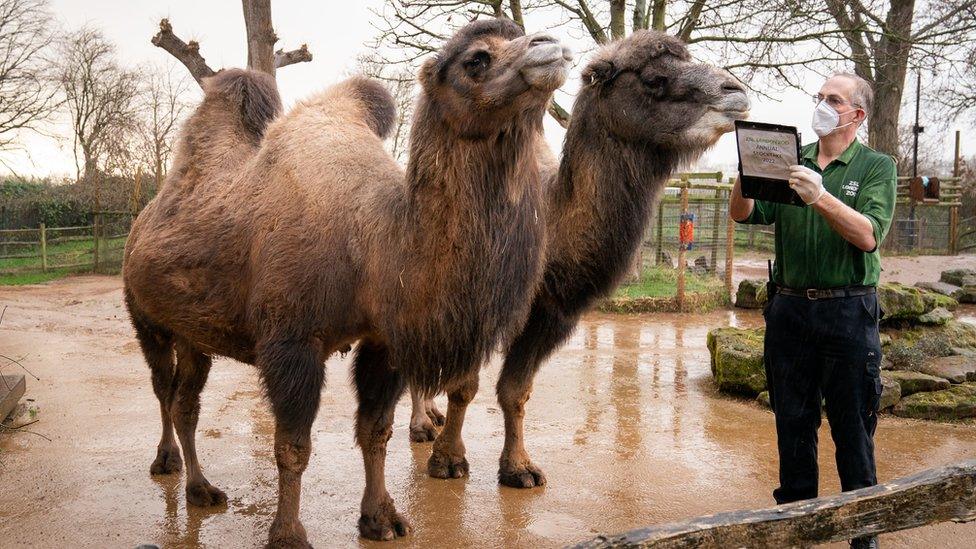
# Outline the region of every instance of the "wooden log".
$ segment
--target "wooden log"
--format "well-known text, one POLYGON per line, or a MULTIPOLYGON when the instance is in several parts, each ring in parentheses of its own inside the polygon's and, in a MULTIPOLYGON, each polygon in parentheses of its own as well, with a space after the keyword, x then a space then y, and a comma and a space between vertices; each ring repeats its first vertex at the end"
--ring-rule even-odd
POLYGON ((0 422, 2 422, 6 417, 16 406, 20 398, 25 394, 26 386, 25 376, 19 375, 4 375, 0 376, 0 422))
POLYGON ((673 548, 780 547, 806 546, 907 529, 945 521, 965 522, 976 520, 976 459, 928 470, 883 484, 831 496, 797 502, 768 509, 736 511, 701 517, 682 522, 640 529, 616 535, 602 535, 572 547, 579 549, 634 547, 673 548))

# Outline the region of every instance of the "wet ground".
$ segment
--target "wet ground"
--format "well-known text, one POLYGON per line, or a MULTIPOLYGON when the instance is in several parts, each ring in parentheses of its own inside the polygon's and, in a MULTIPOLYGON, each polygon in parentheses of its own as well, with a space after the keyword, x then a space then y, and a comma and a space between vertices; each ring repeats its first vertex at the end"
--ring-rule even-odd
MULTIPOLYGON (((409 404, 405 398, 398 408, 387 468, 391 494, 416 529, 411 537, 382 547, 553 547, 581 540, 602 532, 613 532, 720 511, 770 506, 776 473, 773 415, 750 402, 718 396, 711 384, 704 334, 720 325, 755 325, 762 319, 755 313, 722 311, 704 315, 588 316, 570 341, 540 372, 526 413, 527 448, 548 476, 548 487, 524 491, 498 487, 495 475, 502 442, 502 417, 492 395, 497 363, 484 370, 481 391, 468 412, 465 433, 471 478, 447 481, 428 478, 424 470, 430 447, 408 443, 409 404)), ((40 407, 39 422, 29 427, 51 441, 28 433, 0 434, 0 546, 132 547, 148 541, 166 547, 258 547, 264 541, 275 504, 276 473, 272 449, 272 422, 252 367, 226 360, 216 361, 204 396, 197 445, 209 480, 229 493, 229 507, 215 512, 186 507, 181 477, 151 478, 148 472, 159 434, 158 406, 121 302, 120 279, 113 277, 78 277, 36 287, 0 288, 0 306, 8 305, 0 327, 0 353, 18 358, 41 379, 28 381, 28 395, 40 407)), ((315 449, 305 476, 302 516, 311 541, 319 547, 382 546, 358 540, 356 522, 363 481, 360 455, 352 440, 353 405, 348 377, 348 360, 336 357, 328 362, 329 379, 313 434, 315 449)), ((937 424, 882 416, 876 440, 880 480, 886 481, 921 469, 976 457, 976 426, 937 424)), ((974 547, 976 525, 943 524, 882 537, 885 547, 974 547)), ((839 490, 826 424, 821 434, 822 494, 839 490)))

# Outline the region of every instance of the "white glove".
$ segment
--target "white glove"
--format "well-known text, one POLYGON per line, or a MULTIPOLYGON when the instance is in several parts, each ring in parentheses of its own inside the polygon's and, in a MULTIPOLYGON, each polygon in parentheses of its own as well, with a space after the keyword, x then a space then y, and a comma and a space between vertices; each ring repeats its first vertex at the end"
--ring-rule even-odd
POLYGON ((822 175, 811 169, 801 165, 793 165, 789 167, 791 171, 789 181, 790 187, 795 190, 802 200, 808 205, 812 205, 821 199, 827 193, 822 183, 822 175))

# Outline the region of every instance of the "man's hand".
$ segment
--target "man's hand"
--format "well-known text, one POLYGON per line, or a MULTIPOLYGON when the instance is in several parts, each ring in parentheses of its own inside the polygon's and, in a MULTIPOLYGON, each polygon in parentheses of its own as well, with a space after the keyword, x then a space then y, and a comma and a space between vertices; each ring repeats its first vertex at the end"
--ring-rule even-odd
POLYGON ((826 193, 822 183, 822 176, 818 173, 811 169, 801 165, 792 165, 789 181, 790 187, 795 190, 802 200, 808 205, 812 205, 821 199, 826 193))

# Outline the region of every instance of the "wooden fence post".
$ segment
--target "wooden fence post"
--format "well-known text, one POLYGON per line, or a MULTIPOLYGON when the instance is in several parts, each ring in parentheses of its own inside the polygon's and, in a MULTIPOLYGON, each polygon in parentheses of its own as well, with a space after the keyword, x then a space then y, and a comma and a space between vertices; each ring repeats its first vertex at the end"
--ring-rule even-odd
POLYGON ((41 223, 39 227, 40 235, 41 261, 42 259, 42 272, 46 272, 48 268, 46 245, 46 228, 44 223, 41 223))
POLYGON ((712 238, 711 236, 712 245, 710 266, 712 274, 717 274, 717 269, 718 247, 719 243, 718 239, 719 235, 720 213, 721 207, 720 200, 723 192, 719 189, 715 189, 715 204, 713 205, 712 228, 712 238))
POLYGON ((949 210, 949 228, 948 255, 957 255, 958 237, 958 206, 951 206, 949 210))
POLYGON ((683 181, 684 184, 681 189, 681 204, 679 216, 679 243, 677 291, 677 305, 679 311, 684 311, 685 305, 685 278, 687 269, 686 262, 686 246, 682 243, 680 235, 680 216, 687 213, 689 196, 688 181, 683 181))
POLYGON ((100 214, 96 212, 93 216, 93 272, 97 272, 99 267, 99 240, 100 218, 100 214))
MULTIPOLYGON (((733 272, 734 250, 734 241, 735 223, 730 215, 726 215, 726 237, 725 284, 731 300, 733 293, 733 272)), ((731 191, 726 191, 727 200, 731 198, 731 191)))
MULTIPOLYGON (((663 224, 664 202, 664 198, 663 196, 658 206, 657 227, 657 237, 655 261, 655 265, 659 265, 662 259, 663 245, 663 224)), ((672 265, 668 265, 669 269, 672 265)))

